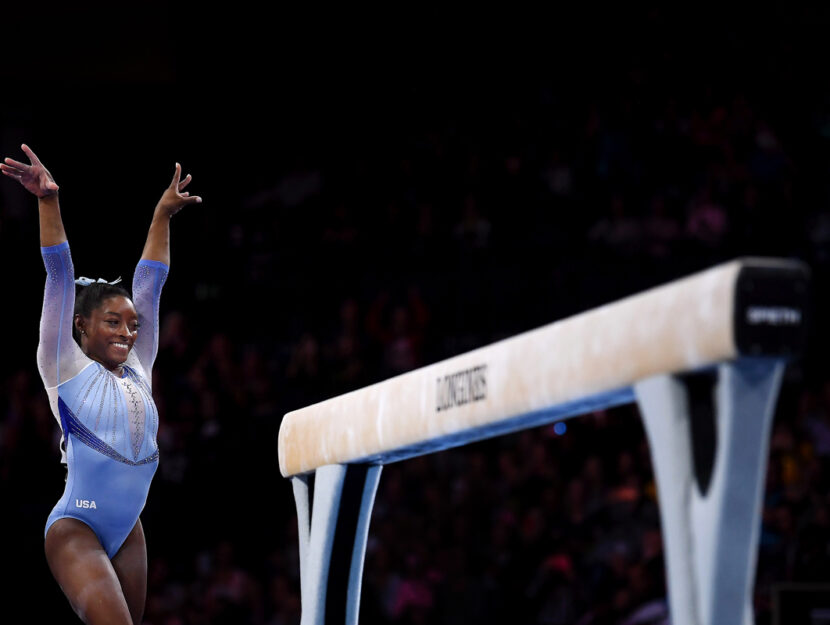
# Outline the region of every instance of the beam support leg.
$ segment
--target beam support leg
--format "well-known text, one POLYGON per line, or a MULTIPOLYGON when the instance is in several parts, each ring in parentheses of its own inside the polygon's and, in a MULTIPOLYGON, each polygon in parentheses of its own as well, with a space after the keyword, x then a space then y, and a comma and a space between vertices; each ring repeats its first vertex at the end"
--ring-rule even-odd
POLYGON ((714 422, 709 439, 699 436, 699 421, 712 415, 701 415, 692 399, 689 376, 656 376, 635 385, 635 392, 649 441, 659 500, 672 622, 676 625, 752 625, 754 619, 751 602, 757 557, 763 489, 767 466, 770 428, 785 364, 783 360, 756 358, 721 364, 715 372, 712 402, 714 422))
POLYGON ((292 482, 298 516, 301 579, 302 625, 357 625, 358 621, 362 575, 370 518, 382 465, 330 465, 319 468, 312 474, 293 477, 292 482))

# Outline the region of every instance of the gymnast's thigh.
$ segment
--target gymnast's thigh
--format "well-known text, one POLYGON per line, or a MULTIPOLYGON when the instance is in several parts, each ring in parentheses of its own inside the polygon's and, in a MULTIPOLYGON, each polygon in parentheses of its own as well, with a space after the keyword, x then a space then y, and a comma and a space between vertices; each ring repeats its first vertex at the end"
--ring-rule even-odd
POLYGON ((90 527, 81 521, 73 518, 61 518, 53 523, 46 534, 45 545, 46 558, 52 573, 78 616, 89 625, 107 624, 134 625, 119 579, 109 558, 97 537, 90 527))
POLYGON ((146 602, 147 586, 147 555, 145 538, 142 525, 139 519, 119 550, 112 559, 112 565, 119 580, 134 624, 141 623, 146 602))

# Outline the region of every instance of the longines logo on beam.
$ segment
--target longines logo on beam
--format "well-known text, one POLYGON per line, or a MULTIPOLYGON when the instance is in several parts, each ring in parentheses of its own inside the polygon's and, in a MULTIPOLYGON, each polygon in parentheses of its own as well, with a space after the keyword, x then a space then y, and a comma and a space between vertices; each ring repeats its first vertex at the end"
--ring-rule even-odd
POLYGON ((437 378, 436 391, 436 412, 447 410, 451 408, 486 399, 487 389, 486 370, 488 365, 482 365, 437 378))

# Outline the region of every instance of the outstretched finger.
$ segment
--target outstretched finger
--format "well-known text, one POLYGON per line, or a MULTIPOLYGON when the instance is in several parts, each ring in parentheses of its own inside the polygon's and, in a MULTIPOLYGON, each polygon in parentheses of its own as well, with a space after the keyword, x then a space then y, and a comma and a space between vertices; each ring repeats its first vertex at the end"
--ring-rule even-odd
POLYGON ((21 175, 19 174, 13 173, 3 168, 0 168, 0 170, 3 174, 16 180, 19 181, 21 180, 21 175))
POLYGON ((199 196, 186 196, 182 198, 182 202, 186 205, 201 203, 203 199, 199 196))
POLYGON ((192 181, 192 177, 189 173, 179 184, 178 186, 178 190, 181 191, 192 181))
POLYGON ((5 158, 5 163, 20 170, 25 170, 30 168, 31 166, 15 160, 10 158, 5 158))
POLYGON ((178 186, 180 181, 181 173, 181 167, 179 163, 175 163, 175 172, 173 178, 169 187, 178 190, 178 186))
POLYGON ((17 175, 23 175, 24 171, 16 167, 5 164, 0 163, 0 170, 13 173, 17 175))
POLYGON ((35 154, 26 144, 21 144, 21 148, 30 160, 33 165, 42 165, 38 158, 35 154))

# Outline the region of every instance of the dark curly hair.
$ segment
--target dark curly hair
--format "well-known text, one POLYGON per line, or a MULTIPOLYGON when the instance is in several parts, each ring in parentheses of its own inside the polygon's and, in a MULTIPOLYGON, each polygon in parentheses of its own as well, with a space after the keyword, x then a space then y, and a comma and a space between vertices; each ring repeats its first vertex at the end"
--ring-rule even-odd
POLYGON ((80 315, 85 318, 89 318, 94 310, 100 306, 104 300, 117 296, 121 296, 131 299, 129 292, 124 288, 106 283, 95 282, 87 286, 78 286, 76 293, 72 330, 74 339, 79 346, 81 345, 81 338, 78 330, 74 323, 74 315, 80 315))

